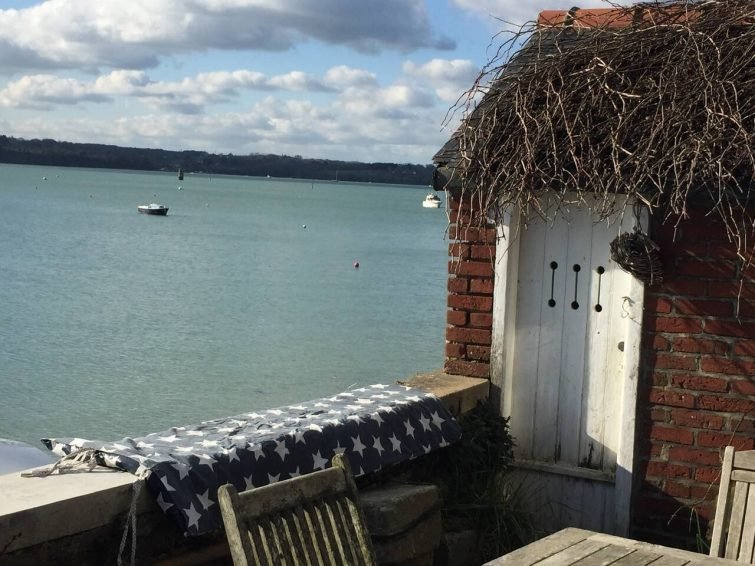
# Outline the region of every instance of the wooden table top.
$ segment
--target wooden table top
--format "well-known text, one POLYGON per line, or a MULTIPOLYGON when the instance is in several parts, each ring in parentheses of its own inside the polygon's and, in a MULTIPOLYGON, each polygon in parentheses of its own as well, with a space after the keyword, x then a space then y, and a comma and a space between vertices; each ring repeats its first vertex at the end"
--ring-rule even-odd
POLYGON ((706 555, 574 528, 567 528, 487 563, 486 566, 513 566, 536 565, 563 566, 567 565, 582 566, 641 566, 645 565, 660 566, 714 565, 741 566, 741 564, 730 560, 710 557, 706 555))

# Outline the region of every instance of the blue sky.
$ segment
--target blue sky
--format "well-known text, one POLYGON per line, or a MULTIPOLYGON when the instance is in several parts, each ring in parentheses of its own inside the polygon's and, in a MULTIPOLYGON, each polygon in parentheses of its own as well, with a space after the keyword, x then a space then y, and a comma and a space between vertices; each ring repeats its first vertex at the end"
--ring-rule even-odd
MULTIPOLYGON (((4 0, 0 5, 0 133, 11 136, 182 150, 189 149, 238 154, 272 153, 347 160, 427 163, 450 134, 453 123, 442 129, 446 111, 471 84, 488 57, 491 37, 504 26, 500 20, 519 23, 535 18, 541 9, 567 9, 574 4, 563 0, 190 0, 4 0)), ((608 6, 599 0, 591 0, 580 7, 608 6)))

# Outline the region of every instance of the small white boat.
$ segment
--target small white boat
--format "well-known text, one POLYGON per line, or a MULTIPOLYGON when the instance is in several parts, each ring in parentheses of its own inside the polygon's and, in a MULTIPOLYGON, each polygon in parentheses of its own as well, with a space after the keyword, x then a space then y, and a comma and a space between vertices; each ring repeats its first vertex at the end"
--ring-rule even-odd
POLYGON ((441 200, 438 196, 433 193, 429 193, 425 198, 426 199, 422 202, 422 206, 426 208, 440 208, 441 204, 441 200))
POLYGON ((160 204, 152 203, 148 205, 141 205, 137 207, 139 213, 153 215, 160 215, 165 216, 170 208, 160 204))

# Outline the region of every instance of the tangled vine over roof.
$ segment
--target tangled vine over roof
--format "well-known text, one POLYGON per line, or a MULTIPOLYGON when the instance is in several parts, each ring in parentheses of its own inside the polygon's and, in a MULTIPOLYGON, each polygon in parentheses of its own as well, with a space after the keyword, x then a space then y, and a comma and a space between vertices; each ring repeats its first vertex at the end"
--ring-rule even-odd
POLYGON ((741 256, 748 255, 753 244, 745 239, 753 231, 755 172, 755 0, 677 0, 606 9, 541 14, 540 19, 509 35, 458 106, 467 114, 452 141, 454 158, 448 158, 448 145, 435 157, 438 162, 446 161, 462 190, 480 200, 484 208, 515 205, 528 214, 546 215, 544 195, 563 199, 568 191, 576 191, 581 200, 589 193, 597 195, 597 214, 604 218, 621 211, 617 194, 635 197, 664 219, 685 217, 691 204, 698 201, 722 218, 741 256))

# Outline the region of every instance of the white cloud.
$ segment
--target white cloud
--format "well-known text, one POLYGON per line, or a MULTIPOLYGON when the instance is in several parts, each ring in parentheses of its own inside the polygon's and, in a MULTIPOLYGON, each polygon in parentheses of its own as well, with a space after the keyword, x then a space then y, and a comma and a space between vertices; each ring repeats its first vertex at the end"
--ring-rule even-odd
POLYGON ((378 52, 386 49, 407 52, 426 47, 449 49, 454 47, 453 41, 433 34, 424 0, 361 0, 357 2, 338 0, 162 0, 48 0, 41 4, 18 10, 0 10, 0 72, 12 72, 23 69, 58 68, 101 68, 141 69, 156 66, 163 57, 210 50, 287 50, 302 42, 314 40, 333 45, 341 45, 365 52, 378 52))
POLYGON ((9 83, 0 92, 0 107, 33 108, 43 110, 52 110, 56 104, 72 105, 81 103, 111 101, 112 97, 120 95, 138 98, 154 108, 168 108, 181 113, 199 113, 209 104, 223 103, 237 98, 242 90, 328 92, 334 90, 316 78, 299 71, 269 77, 262 73, 247 70, 206 72, 177 81, 152 81, 144 71, 117 70, 88 82, 48 74, 30 75, 9 83))
POLYGON ((479 68, 470 60, 456 59, 450 60, 437 58, 420 65, 408 61, 404 63, 403 70, 407 77, 419 80, 433 87, 439 99, 447 103, 455 103, 463 93, 471 87, 479 72, 479 68))
POLYGON ((6 86, 0 93, 0 106, 10 106, 43 110, 50 110, 56 105, 73 105, 84 101, 93 102, 106 102, 110 100, 108 96, 98 92, 87 85, 73 79, 60 78, 53 75, 28 75, 6 86))
POLYGON ((327 71, 324 77, 323 83, 337 89, 342 89, 350 86, 361 87, 370 87, 377 86, 377 78, 375 74, 361 69, 355 69, 345 65, 341 65, 332 68, 327 71))

